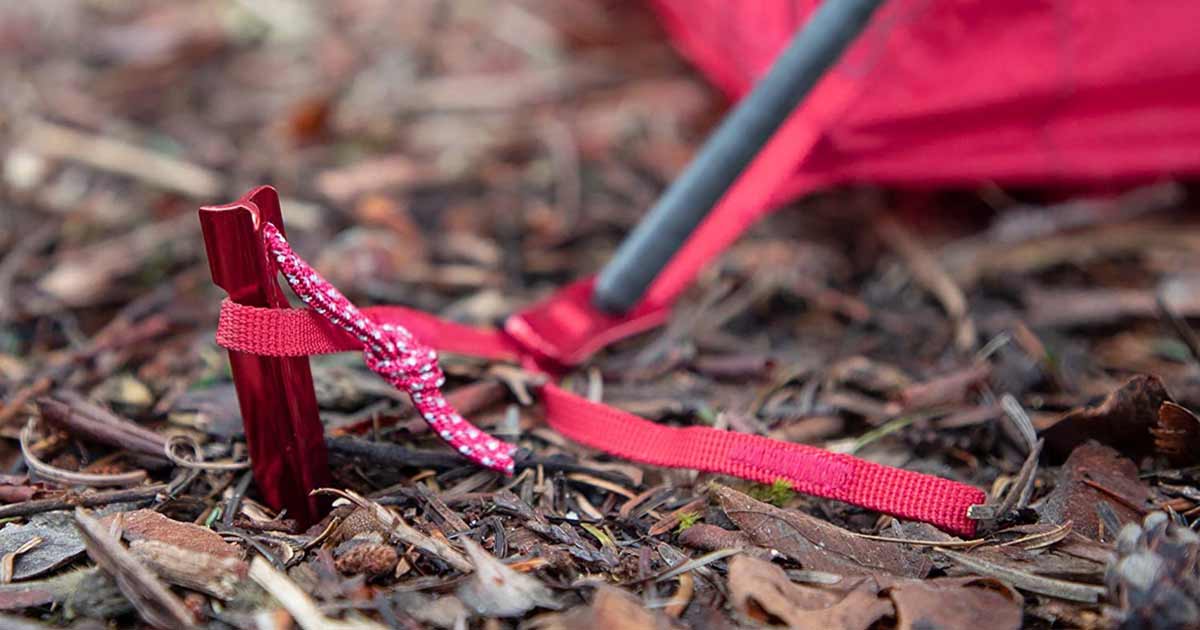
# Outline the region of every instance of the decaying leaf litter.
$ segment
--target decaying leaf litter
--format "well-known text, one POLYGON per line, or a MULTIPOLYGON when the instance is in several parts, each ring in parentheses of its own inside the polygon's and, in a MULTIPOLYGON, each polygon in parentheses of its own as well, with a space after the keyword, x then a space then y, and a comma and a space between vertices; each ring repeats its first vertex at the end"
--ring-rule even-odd
POLYGON ((631 464, 588 452, 544 427, 521 369, 450 356, 443 361, 460 411, 531 452, 513 480, 471 468, 432 440, 405 401, 347 355, 313 359, 317 390, 333 461, 337 507, 327 520, 304 532, 256 498, 225 355, 212 341, 220 293, 208 283, 194 208, 264 181, 280 187, 291 238, 332 281, 360 302, 401 302, 470 323, 489 324, 570 279, 594 270, 692 152, 722 108, 722 100, 686 67, 640 7, 602 1, 386 3, 37 3, 3 8, 3 210, 0 214, 0 433, 0 608, 4 627, 395 628, 947 627, 1186 627, 1199 625, 1200 410, 1200 242, 1189 188, 1169 181, 1105 199, 992 188, 938 194, 856 189, 832 191, 769 217, 700 279, 666 327, 609 351, 566 380, 571 389, 660 422, 713 426, 815 445, 974 484, 990 492, 978 537, 969 540, 770 485, 631 464))

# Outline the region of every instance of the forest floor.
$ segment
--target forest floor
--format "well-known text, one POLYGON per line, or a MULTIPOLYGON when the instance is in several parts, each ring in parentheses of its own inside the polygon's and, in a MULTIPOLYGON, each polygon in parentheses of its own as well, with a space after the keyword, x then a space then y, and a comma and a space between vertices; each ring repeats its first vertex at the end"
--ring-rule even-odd
POLYGON ((544 425, 541 407, 523 400, 527 374, 515 366, 447 355, 448 394, 475 423, 515 440, 533 456, 510 478, 472 467, 429 434, 407 400, 366 369, 357 353, 316 357, 312 367, 336 488, 354 496, 310 529, 266 506, 245 465, 247 448, 226 354, 213 340, 222 291, 211 283, 196 212, 200 205, 228 202, 259 183, 278 187, 292 246, 358 304, 397 303, 485 327, 599 267, 695 150, 728 104, 673 51, 651 14, 635 3, 587 0, 301 3, 296 1, 172 3, 129 1, 7 3, 0 10, 0 612, 3 628, 195 627, 200 628, 733 628, 771 626, 845 628, 1200 627, 1200 419, 1200 335, 1200 238, 1193 189, 1171 181, 1097 198, 995 188, 919 193, 860 188, 831 191, 784 207, 748 233, 689 289, 667 325, 604 351, 564 379, 564 387, 663 424, 710 426, 811 445, 972 484, 990 495, 976 538, 966 540, 845 504, 718 475, 637 465, 576 445, 544 425), (402 539, 380 523, 379 514, 411 525, 402 539))

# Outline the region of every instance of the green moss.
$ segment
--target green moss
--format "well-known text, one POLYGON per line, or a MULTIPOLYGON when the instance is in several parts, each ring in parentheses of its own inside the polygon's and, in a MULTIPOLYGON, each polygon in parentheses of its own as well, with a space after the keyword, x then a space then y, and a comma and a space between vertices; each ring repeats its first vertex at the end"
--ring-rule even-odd
POLYGON ((696 524, 701 519, 702 515, 700 512, 686 512, 680 516, 680 521, 676 530, 676 533, 681 533, 696 524))
POLYGON ((756 484, 750 488, 748 494, 754 499, 771 504, 777 507, 783 507, 793 499, 796 494, 791 485, 786 479, 777 479, 771 485, 761 484, 756 484))

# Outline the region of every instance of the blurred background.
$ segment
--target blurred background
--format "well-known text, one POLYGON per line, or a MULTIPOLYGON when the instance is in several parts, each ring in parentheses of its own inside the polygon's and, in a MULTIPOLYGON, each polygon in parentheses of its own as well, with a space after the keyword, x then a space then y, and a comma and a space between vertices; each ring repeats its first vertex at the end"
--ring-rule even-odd
MULTIPOLYGON (((195 212, 198 205, 228 202, 256 184, 273 184, 284 197, 284 216, 295 245, 350 294, 432 308, 444 306, 446 296, 472 296, 468 317, 488 321, 540 280, 556 284, 598 264, 624 228, 640 214, 683 163, 724 104, 679 58, 642 2, 586 0, 504 2, 421 0, 400 4, 375 0, 314 3, 287 0, 179 3, 55 1, 0 6, 0 79, 3 83, 3 209, 0 213, 0 250, 19 253, 0 274, 3 319, 11 325, 38 315, 86 318, 94 308, 118 305, 166 283, 208 284, 195 212)), ((200 301, 198 319, 215 314, 216 300, 200 301)), ((93 332, 92 323, 62 321, 55 325, 93 332)))
MULTIPOLYGON (((48 0, 0 5, 0 158, 0 384, 9 419, 35 394, 53 385, 132 387, 149 417, 162 417, 190 388, 225 379, 224 360, 211 341, 222 292, 211 285, 196 217, 197 206, 231 201, 256 184, 277 186, 292 245, 356 301, 413 305, 466 323, 491 324, 566 282, 598 270, 627 231, 682 168, 729 103, 678 55, 647 3, 623 0, 346 0, 316 3, 289 0, 168 3, 131 0, 48 0)), ((1117 197, 1073 199, 1070 193, 1043 194, 984 184, 972 189, 899 194, 865 186, 838 189, 795 202, 803 211, 776 213, 749 234, 691 292, 687 308, 700 311, 736 296, 711 323, 684 320, 648 350, 629 345, 633 363, 665 373, 705 348, 747 350, 785 363, 876 352, 923 372, 945 364, 948 349, 971 347, 1019 322, 1057 334, 1072 327, 1133 323, 1147 334, 1064 337, 1056 347, 1059 386, 1098 394, 1114 385, 1102 356, 1138 360, 1119 369, 1154 368, 1193 383, 1187 348, 1160 329, 1155 295, 1169 285, 1182 315, 1200 311, 1193 282, 1179 279, 1200 262, 1200 246, 1185 209, 1191 205, 1186 187, 1168 180, 1117 197), (910 264, 925 246, 945 268, 931 277, 910 264), (904 221, 901 235, 875 221, 884 210, 904 221)), ((1035 386, 1045 374, 1017 372, 1018 390, 1035 386)))

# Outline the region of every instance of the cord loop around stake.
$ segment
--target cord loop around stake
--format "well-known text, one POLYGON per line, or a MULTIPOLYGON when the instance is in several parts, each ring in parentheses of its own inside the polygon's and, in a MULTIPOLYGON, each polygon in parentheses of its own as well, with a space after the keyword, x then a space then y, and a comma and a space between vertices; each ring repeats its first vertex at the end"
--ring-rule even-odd
POLYGON ((513 454, 517 447, 491 437, 463 418, 445 398, 440 389, 445 384, 445 377, 437 361, 437 352, 418 341, 404 326, 378 323, 368 317, 294 252, 281 233, 270 223, 261 230, 267 249, 293 291, 310 308, 330 323, 353 336, 362 343, 366 365, 394 386, 408 393, 417 411, 439 437, 467 458, 479 465, 511 475, 514 468, 513 454))

